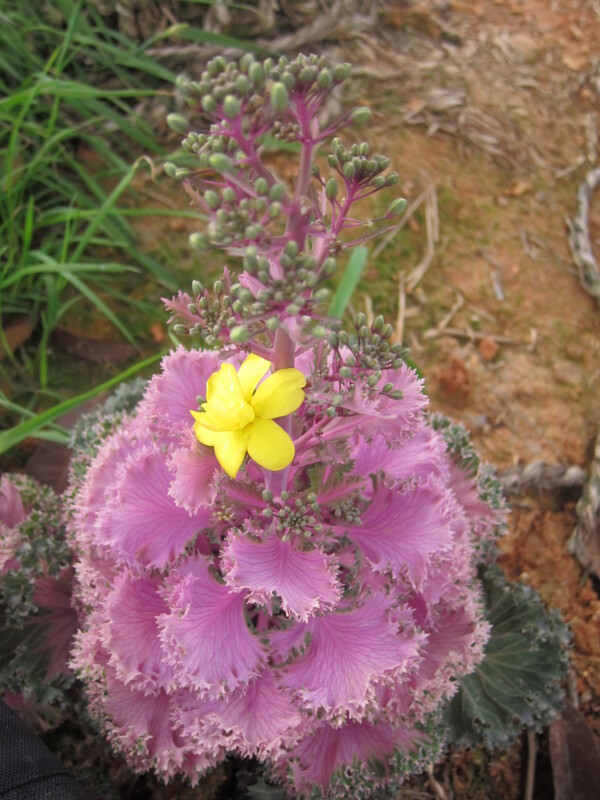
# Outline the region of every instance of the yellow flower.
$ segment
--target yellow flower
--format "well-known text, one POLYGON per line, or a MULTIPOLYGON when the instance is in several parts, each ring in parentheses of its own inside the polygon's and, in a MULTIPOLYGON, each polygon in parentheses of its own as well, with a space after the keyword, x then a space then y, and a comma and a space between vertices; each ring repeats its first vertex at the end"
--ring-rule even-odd
POLYGON ((197 439, 203 444, 214 448, 216 458, 229 476, 235 478, 246 453, 260 465, 270 470, 281 470, 288 466, 294 458, 295 449, 290 436, 273 419, 290 414, 300 406, 304 398, 305 377, 299 370, 292 368, 277 370, 258 386, 270 366, 269 361, 251 353, 244 361, 237 372, 232 364, 225 364, 207 380, 207 401, 201 405, 202 411, 190 411, 195 420, 194 429, 197 439))

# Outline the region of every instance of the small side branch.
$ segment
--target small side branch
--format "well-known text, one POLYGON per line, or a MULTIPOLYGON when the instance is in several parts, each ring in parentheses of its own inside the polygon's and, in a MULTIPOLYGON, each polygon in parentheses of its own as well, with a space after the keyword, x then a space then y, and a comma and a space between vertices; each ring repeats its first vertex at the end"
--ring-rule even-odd
POLYGON ((578 210, 573 219, 566 219, 569 231, 569 243, 573 258, 578 269, 581 284, 586 291, 600 303, 600 271, 592 250, 589 229, 589 207, 591 197, 600 184, 600 168, 596 168, 588 173, 578 192, 578 210))

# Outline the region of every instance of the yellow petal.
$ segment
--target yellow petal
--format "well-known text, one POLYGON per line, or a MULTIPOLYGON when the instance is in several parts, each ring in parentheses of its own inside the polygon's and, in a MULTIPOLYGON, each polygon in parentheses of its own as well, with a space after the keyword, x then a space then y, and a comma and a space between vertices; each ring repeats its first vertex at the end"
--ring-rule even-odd
POLYGON ((262 419, 257 417, 246 429, 247 435, 247 448, 249 456, 261 466, 267 469, 277 471, 285 468, 292 462, 295 452, 293 443, 289 435, 276 423, 269 419, 262 419))
POLYGON ((215 455, 220 464, 224 470, 231 478, 235 478, 246 454, 247 434, 247 430, 238 430, 229 432, 212 434, 214 438, 213 443, 215 455))
POLYGON ((242 388, 239 381, 237 373, 233 365, 227 363, 222 365, 220 369, 212 374, 207 381, 207 393, 206 395, 207 403, 240 403, 244 400, 242 388))
POLYGON ((304 393, 301 388, 307 383, 305 377, 299 370, 292 368, 277 370, 260 385, 251 399, 251 403, 257 416, 269 420, 277 417, 281 417, 293 412, 300 406, 304 399, 304 393))
POLYGON ((238 378, 243 391, 245 401, 249 403, 255 388, 266 373, 270 367, 270 362, 254 354, 250 354, 244 361, 238 371, 238 378))
MULTIPOLYGON (((203 426, 201 421, 199 419, 194 425, 194 432, 198 441, 202 444, 213 447, 217 436, 222 436, 222 432, 217 432, 203 426)), ((202 414, 200 416, 204 417, 206 415, 202 414)))

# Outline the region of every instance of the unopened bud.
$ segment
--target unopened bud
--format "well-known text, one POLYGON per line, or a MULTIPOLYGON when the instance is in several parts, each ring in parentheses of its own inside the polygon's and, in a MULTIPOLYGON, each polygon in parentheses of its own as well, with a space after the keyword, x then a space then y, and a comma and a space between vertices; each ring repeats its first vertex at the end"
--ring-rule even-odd
POLYGON ((407 205, 407 200, 404 198, 398 198, 389 205, 386 214, 387 217, 391 217, 396 216, 402 213, 405 209, 407 205))
POLYGON ((333 79, 330 71, 326 69, 322 69, 319 73, 317 77, 317 85, 321 90, 325 90, 329 89, 332 84, 333 79))
POLYGON ((181 180, 188 177, 193 173, 189 169, 181 167, 176 169, 174 176, 177 180, 181 180))
POLYGON ((207 237, 203 234, 199 232, 195 232, 190 235, 189 240, 190 246, 194 249, 200 251, 205 251, 209 248, 209 243, 207 237))
POLYGON ((346 162, 343 166, 342 170, 345 177, 349 179, 354 178, 355 174, 355 168, 353 162, 346 162))
POLYGON ((400 390, 394 390, 390 392, 389 392, 388 396, 393 399, 396 400, 400 400, 404 398, 404 393, 400 390))
POLYGON ((353 373, 351 368, 347 366, 343 366, 339 369, 339 373, 342 378, 347 379, 351 378, 353 373))
POLYGON ((193 280, 192 283, 192 291, 194 295, 198 295, 204 292, 204 288, 201 282, 197 280, 193 280))
POLYGON ((333 200, 337 196, 339 188, 337 180, 335 178, 331 178, 327 181, 325 189, 326 191, 326 195, 329 200, 333 200))
POLYGON ((179 134, 187 134, 190 128, 190 125, 188 121, 183 115, 176 113, 171 113, 166 116, 166 121, 171 130, 179 134))
POLYGON ((324 273, 327 277, 331 277, 335 273, 337 264, 335 258, 331 257, 327 257, 323 263, 322 268, 324 273))
POLYGON ((215 110, 217 105, 216 101, 212 95, 208 94, 202 98, 201 103, 203 109, 207 114, 211 114, 215 110))
POLYGON ((273 201, 278 201, 282 199, 285 193, 285 186, 280 183, 272 185, 269 191, 269 199, 273 201))
POLYGON ((177 165, 171 162, 166 162, 163 167, 164 171, 167 176, 171 178, 175 178, 175 175, 178 168, 177 165))
POLYGON ((209 158, 208 163, 215 171, 223 173, 230 172, 234 164, 229 157, 222 153, 214 153, 209 158))
POLYGON ((287 107, 289 98, 288 91, 285 85, 280 82, 278 82, 273 85, 271 92, 271 105, 274 110, 281 112, 287 107))
POLYGON ((219 196, 216 191, 211 190, 207 190, 204 194, 204 199, 207 205, 213 210, 219 209, 220 204, 220 200, 219 196))
POLYGON ((350 119, 353 124, 364 124, 370 122, 372 118, 372 113, 369 107, 363 106, 355 109, 351 112, 350 119))
POLYGON ((250 333, 247 327, 243 325, 238 325, 231 329, 229 336, 231 341, 238 343, 243 343, 247 341, 250 337, 250 333))
POLYGON ((254 183, 253 187, 259 196, 267 195, 269 188, 268 184, 265 178, 259 176, 254 183))
POLYGON ((265 75, 265 71, 260 63, 254 62, 250 67, 248 73, 249 78, 251 82, 254 86, 260 86, 264 81, 265 75))
POLYGON ((240 101, 233 95, 229 94, 225 96, 223 103, 223 112, 225 116, 229 119, 234 119, 240 114, 241 110, 241 106, 240 101))

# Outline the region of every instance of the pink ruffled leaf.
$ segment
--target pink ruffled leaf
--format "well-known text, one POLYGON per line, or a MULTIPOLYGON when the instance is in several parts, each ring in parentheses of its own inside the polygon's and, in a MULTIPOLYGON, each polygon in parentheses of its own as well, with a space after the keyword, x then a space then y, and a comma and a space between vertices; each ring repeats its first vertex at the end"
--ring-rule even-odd
POLYGON ((104 712, 109 715, 108 728, 109 738, 117 749, 123 751, 130 763, 139 771, 154 769, 167 780, 181 773, 186 774, 193 784, 197 782, 199 774, 218 763, 226 755, 221 742, 210 743, 201 751, 196 750, 189 738, 179 729, 173 721, 177 711, 177 696, 172 696, 161 690, 156 695, 147 695, 140 691, 126 686, 119 680, 111 667, 106 666, 106 696, 103 701, 104 712))
POLYGON ((160 617, 161 639, 167 660, 174 666, 176 677, 180 684, 214 698, 219 697, 252 679, 264 662, 265 652, 257 635, 253 634, 246 623, 243 595, 233 592, 212 575, 207 562, 201 556, 187 560, 177 571, 165 596, 171 612, 160 617))
POLYGON ((309 794, 314 785, 324 788, 328 786, 336 773, 351 771, 359 765, 371 765, 381 779, 389 768, 388 762, 396 750, 407 751, 416 746, 418 742, 415 731, 404 726, 395 728, 385 723, 375 724, 350 721, 342 727, 334 728, 324 724, 314 735, 304 738, 289 754, 286 760, 287 764, 280 763, 280 768, 285 768, 290 762, 295 790, 300 794, 309 794))
POLYGON ((338 604, 342 590, 336 576, 335 560, 318 549, 303 551, 296 549, 290 541, 283 541, 274 534, 270 534, 262 541, 256 541, 244 535, 230 536, 222 557, 222 566, 227 584, 235 591, 248 590, 247 601, 266 605, 274 594, 281 598, 281 606, 286 616, 305 621, 318 611, 331 610, 338 604))
POLYGON ((125 463, 116 486, 117 497, 98 515, 96 539, 105 542, 125 561, 130 564, 137 563, 144 567, 162 567, 181 554, 187 543, 210 521, 210 509, 206 509, 204 513, 191 516, 185 509, 177 507, 168 494, 172 477, 165 462, 164 454, 159 449, 147 449, 127 459, 125 463))
POLYGON ((159 593, 161 586, 159 579, 145 575, 137 578, 127 572, 117 578, 116 584, 105 604, 107 620, 103 642, 110 655, 110 663, 115 667, 118 678, 125 684, 148 693, 154 693, 159 688, 168 689, 173 680, 173 670, 166 662, 161 646, 157 618, 169 610, 159 593))
MULTIPOLYGON (((293 692, 299 703, 309 711, 322 712, 324 717, 341 723, 346 715, 357 720, 363 717, 373 696, 375 684, 393 680, 413 668, 418 658, 422 637, 412 631, 401 633, 390 609, 390 599, 384 596, 372 594, 362 606, 347 612, 334 612, 322 617, 315 617, 305 624, 300 624, 311 636, 310 643, 302 654, 281 667, 280 685, 293 692)), ((278 633, 272 633, 272 639, 277 639, 278 633)))
POLYGON ((452 546, 458 511, 451 494, 434 481, 407 487, 403 491, 398 487, 391 488, 382 483, 376 485, 371 503, 361 515, 361 525, 335 526, 334 530, 339 535, 345 534, 362 550, 375 571, 382 572, 388 570, 395 576, 406 574, 413 585, 418 588, 424 580, 431 557, 445 552, 452 546))
POLYGON ((197 442, 190 429, 189 444, 174 451, 168 464, 175 477, 169 487, 169 496, 173 498, 177 506, 185 509, 191 514, 195 514, 203 508, 212 504, 216 494, 215 480, 222 472, 213 450, 197 442))
POLYGON ((19 490, 10 480, 8 476, 4 474, 0 481, 0 522, 10 528, 14 527, 24 520, 26 516, 19 490))
POLYGON ((261 758, 275 758, 296 742, 305 730, 306 726, 302 715, 293 705, 289 695, 278 687, 271 669, 264 669, 259 676, 252 680, 244 692, 237 692, 224 702, 220 711, 221 724, 231 737, 237 750, 241 755, 249 757, 257 755, 261 758))
POLYGON ((187 350, 181 346, 164 358, 161 363, 162 372, 154 376, 150 382, 145 396, 140 405, 139 415, 145 417, 158 433, 177 441, 182 434, 193 426, 193 419, 190 414, 190 410, 198 410, 198 396, 205 397, 207 381, 211 374, 219 369, 222 361, 216 353, 195 350, 187 350))

